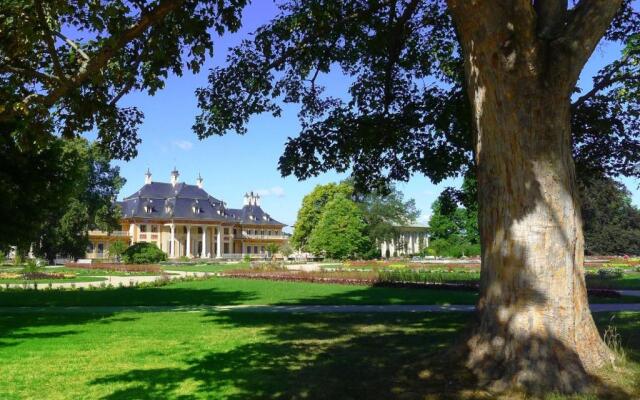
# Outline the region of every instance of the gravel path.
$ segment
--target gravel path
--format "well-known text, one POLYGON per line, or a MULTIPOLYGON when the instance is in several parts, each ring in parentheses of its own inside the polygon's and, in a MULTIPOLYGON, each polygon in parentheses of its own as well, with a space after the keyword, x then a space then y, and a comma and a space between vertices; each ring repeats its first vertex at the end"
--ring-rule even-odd
MULTIPOLYGON (((141 312, 220 312, 224 311, 231 312, 262 313, 416 313, 439 312, 473 312, 476 306, 468 305, 237 305, 221 306, 203 305, 201 306, 89 306, 65 307, 0 307, 0 314, 46 313, 57 314, 90 313, 141 312)), ((591 304, 591 312, 612 312, 627 311, 640 312, 640 304, 591 304)))

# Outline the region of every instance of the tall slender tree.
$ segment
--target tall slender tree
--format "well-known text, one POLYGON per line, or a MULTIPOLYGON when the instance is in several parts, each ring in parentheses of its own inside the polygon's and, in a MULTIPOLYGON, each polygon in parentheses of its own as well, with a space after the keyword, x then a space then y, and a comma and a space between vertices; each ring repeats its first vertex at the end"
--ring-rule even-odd
POLYGON ((473 169, 478 182, 479 223, 482 249, 482 271, 477 323, 467 343, 467 364, 483 383, 497 389, 516 386, 531 390, 583 391, 590 375, 613 359, 599 335, 588 308, 583 271, 584 240, 575 177, 574 157, 579 168, 638 176, 640 155, 637 45, 632 44, 639 34, 640 18, 631 0, 581 0, 571 4, 566 0, 427 1, 423 0, 293 0, 283 3, 280 14, 230 53, 227 67, 211 70, 209 86, 196 91, 201 112, 193 128, 201 138, 233 131, 243 133, 251 115, 268 112, 278 115, 283 111, 277 100, 302 104, 300 136, 290 139, 280 160, 280 171, 304 179, 330 169, 353 172, 358 185, 373 186, 388 179, 405 179, 419 171, 435 181, 473 169), (594 76, 593 88, 585 91, 575 86, 585 64, 602 38, 627 46, 625 53, 594 76), (350 77, 349 98, 345 100, 323 94, 323 74, 336 67, 350 77))

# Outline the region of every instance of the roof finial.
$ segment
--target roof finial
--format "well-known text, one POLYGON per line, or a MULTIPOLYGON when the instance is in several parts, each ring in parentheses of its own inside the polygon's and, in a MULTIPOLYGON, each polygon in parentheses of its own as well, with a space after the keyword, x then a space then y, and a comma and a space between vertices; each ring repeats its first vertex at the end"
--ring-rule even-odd
POLYGON ((172 186, 175 186, 177 184, 179 176, 179 172, 178 172, 176 167, 174 165, 174 169, 171 173, 171 182, 172 186))
POLYGON ((147 168, 147 170, 145 174, 145 184, 151 184, 151 179, 152 175, 149 168, 147 168))
POLYGON ((200 171, 198 174, 198 177, 196 181, 197 182, 197 186, 201 189, 203 188, 203 179, 200 174, 200 171))

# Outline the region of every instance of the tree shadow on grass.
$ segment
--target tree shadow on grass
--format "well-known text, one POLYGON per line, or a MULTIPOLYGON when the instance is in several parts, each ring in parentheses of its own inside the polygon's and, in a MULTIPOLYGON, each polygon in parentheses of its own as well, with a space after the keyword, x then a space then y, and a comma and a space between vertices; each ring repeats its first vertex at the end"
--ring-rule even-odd
POLYGON ((300 314, 259 314, 226 312, 206 315, 205 323, 219 324, 223 328, 249 327, 262 329, 264 340, 241 345, 227 352, 210 353, 198 358, 186 360, 183 368, 135 370, 96 379, 93 383, 99 385, 127 384, 127 388, 115 392, 104 399, 119 399, 140 398, 155 399, 178 398, 182 399, 201 398, 249 399, 270 398, 340 399, 345 398, 422 398, 425 392, 417 387, 424 379, 412 375, 411 364, 450 344, 456 333, 465 323, 466 315, 456 314, 421 315, 411 314, 388 315, 300 314), (189 382, 193 382, 188 393, 181 393, 181 389, 189 382))
POLYGON ((15 346, 27 341, 37 339, 51 339, 74 335, 82 332, 77 327, 82 324, 93 322, 97 322, 103 324, 126 321, 134 321, 138 318, 128 317, 113 318, 114 313, 84 313, 62 314, 40 313, 26 313, 12 314, 8 313, 0 315, 0 347, 15 346), (30 332, 32 328, 36 328, 38 332, 30 332), (75 329, 64 329, 69 326, 73 326, 75 329), (47 328, 47 331, 43 331, 42 328, 47 328))
MULTIPOLYGON (((136 369, 95 379, 91 384, 111 386, 127 386, 102 398, 107 400, 138 398, 151 399, 179 399, 218 398, 235 400, 271 398, 296 399, 484 399, 496 398, 492 394, 478 388, 475 377, 448 348, 453 345, 467 324, 470 315, 461 313, 431 314, 269 314, 222 312, 205 315, 203 323, 219 324, 223 329, 246 328, 260 328, 259 338, 224 352, 208 353, 201 357, 186 359, 183 368, 136 369)), ((597 398, 628 399, 630 394, 601 382, 601 390, 597 398)))
POLYGON ((48 306, 178 306, 201 305, 229 305, 242 304, 247 301, 256 298, 255 294, 248 291, 230 291, 207 287, 197 288, 199 287, 189 288, 177 287, 173 284, 164 287, 132 288, 124 288, 76 291, 56 290, 28 290, 0 291, 0 307, 25 306, 39 307, 48 306))

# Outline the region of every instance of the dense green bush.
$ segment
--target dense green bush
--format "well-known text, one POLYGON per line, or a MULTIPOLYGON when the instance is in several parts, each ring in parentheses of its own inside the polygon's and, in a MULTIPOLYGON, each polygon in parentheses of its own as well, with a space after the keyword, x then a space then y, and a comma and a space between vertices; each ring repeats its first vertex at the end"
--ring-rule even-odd
POLYGON ((125 263, 146 264, 158 263, 167 259, 167 255, 153 243, 141 242, 128 247, 123 254, 123 259, 125 263))
POLYGON ((437 256, 459 258, 464 256, 471 257, 480 255, 480 244, 473 244, 466 242, 461 242, 454 240, 436 239, 431 242, 429 247, 422 250, 421 255, 433 255, 437 256))
POLYGON ((624 270, 617 268, 602 268, 594 272, 589 272, 585 275, 587 279, 596 280, 613 280, 622 278, 624 274, 624 270))

